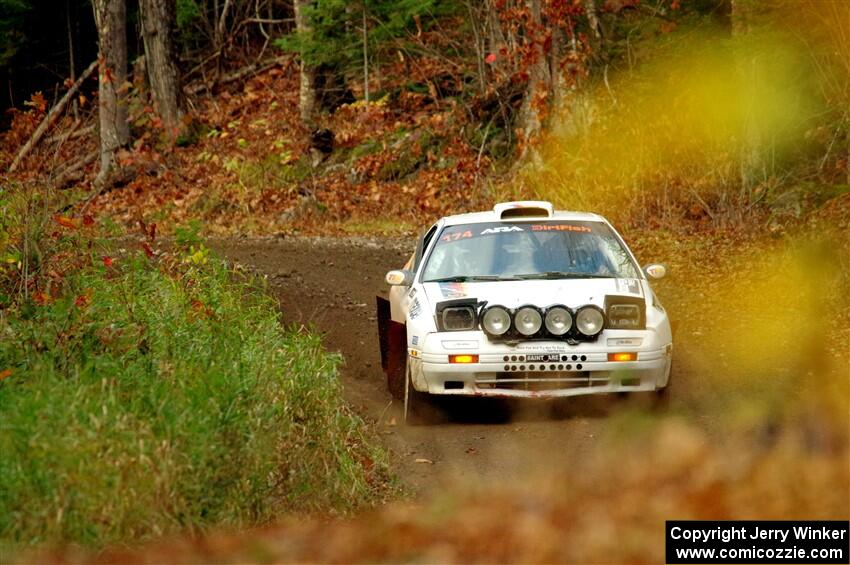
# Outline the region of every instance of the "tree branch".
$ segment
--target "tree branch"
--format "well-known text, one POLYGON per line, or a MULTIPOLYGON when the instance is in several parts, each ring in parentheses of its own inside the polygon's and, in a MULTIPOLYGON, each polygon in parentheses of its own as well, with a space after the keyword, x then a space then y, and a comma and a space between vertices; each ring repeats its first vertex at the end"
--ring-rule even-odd
POLYGON ((10 167, 9 171, 14 172, 19 165, 22 159, 28 155, 61 113, 74 94, 78 91, 82 84, 94 71, 98 66, 98 62, 94 60, 69 89, 63 97, 48 113, 33 133, 31 137, 18 153, 10 167))
POLYGON ((184 88, 184 92, 188 95, 192 95, 197 94, 206 90, 211 90, 218 85, 236 81, 250 75, 262 72, 268 69, 291 60, 291 55, 284 55, 262 63, 254 63, 232 73, 225 75, 210 83, 201 83, 193 85, 188 85, 184 88))

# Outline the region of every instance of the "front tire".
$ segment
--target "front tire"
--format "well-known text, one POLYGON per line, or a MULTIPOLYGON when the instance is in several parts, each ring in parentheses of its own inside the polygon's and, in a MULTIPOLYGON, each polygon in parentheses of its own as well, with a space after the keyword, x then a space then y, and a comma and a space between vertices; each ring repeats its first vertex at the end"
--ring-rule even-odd
POLYGON ((428 394, 418 391, 413 387, 412 380, 412 375, 409 358, 406 363, 405 371, 404 392, 404 422, 409 425, 413 425, 425 423, 425 419, 426 413, 430 405, 428 394))

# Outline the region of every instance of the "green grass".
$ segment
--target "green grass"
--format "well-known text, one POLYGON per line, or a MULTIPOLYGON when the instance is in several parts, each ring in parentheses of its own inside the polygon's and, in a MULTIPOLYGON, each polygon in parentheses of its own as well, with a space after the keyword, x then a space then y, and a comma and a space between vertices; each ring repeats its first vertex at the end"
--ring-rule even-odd
POLYGON ((344 512, 376 501, 386 493, 388 482, 385 453, 373 444, 362 421, 344 405, 337 373, 338 357, 325 352, 317 335, 280 328, 277 306, 258 285, 232 272, 202 249, 168 259, 148 259, 142 252, 118 256, 109 268, 95 255, 67 273, 46 305, 23 301, 0 313, 0 371, 11 370, 0 386, 0 547, 69 542, 91 546, 140 540, 159 535, 220 525, 241 526, 266 522, 284 510, 344 512))

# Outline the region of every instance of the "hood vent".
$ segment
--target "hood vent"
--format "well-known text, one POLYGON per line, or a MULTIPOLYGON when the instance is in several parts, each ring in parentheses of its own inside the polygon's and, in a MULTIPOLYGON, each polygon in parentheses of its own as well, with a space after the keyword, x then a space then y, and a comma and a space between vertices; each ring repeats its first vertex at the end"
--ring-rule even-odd
POLYGON ((549 218, 555 213, 551 203, 544 201, 519 201, 517 202, 510 202, 497 204, 493 210, 502 220, 518 218, 532 218, 536 217, 543 218, 549 218))

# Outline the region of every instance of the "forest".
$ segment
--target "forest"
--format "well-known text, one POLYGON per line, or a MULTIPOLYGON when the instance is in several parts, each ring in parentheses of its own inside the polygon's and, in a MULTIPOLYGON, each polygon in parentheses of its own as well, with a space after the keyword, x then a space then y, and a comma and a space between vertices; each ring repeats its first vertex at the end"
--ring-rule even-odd
POLYGON ((643 221, 650 217, 723 225, 744 223, 743 213, 778 212, 829 198, 848 182, 848 79, 846 13, 842 2, 630 2, 442 2, 435 0, 392 2, 130 2, 64 2, 61 17, 43 18, 50 2, 6 0, 0 6, 4 113, 3 158, 7 183, 41 182, 60 206, 101 208, 128 224, 141 219, 164 227, 198 218, 208 232, 271 233, 315 225, 338 228, 378 213, 400 224, 463 206, 472 208, 507 195, 540 195, 568 207, 586 207, 593 192, 593 207, 624 212, 615 220, 643 221))
POLYGON ((824 0, 0 0, 0 486, 0 555, 27 562, 49 559, 311 561, 656 562, 664 558, 655 527, 665 519, 835 519, 848 516, 850 279, 850 1, 824 0), (372 307, 386 271, 402 266, 423 230, 444 215, 483 210, 510 200, 547 200, 560 209, 599 212, 615 225, 641 260, 664 260, 672 274, 655 288, 677 326, 676 390, 665 413, 630 401, 600 410, 582 406, 519 413, 500 422, 461 415, 429 432, 405 429, 381 382, 372 307), (510 453, 545 462, 552 429, 584 446, 575 484, 561 486, 567 464, 539 463, 538 483, 476 479, 485 456, 498 469, 510 453), (595 534, 584 509, 609 528, 629 528, 628 542, 595 534), (339 314, 350 316, 362 342, 340 334, 339 314), (622 456, 630 457, 625 478, 617 474, 622 456), (323 543, 326 525, 340 537, 323 543))

